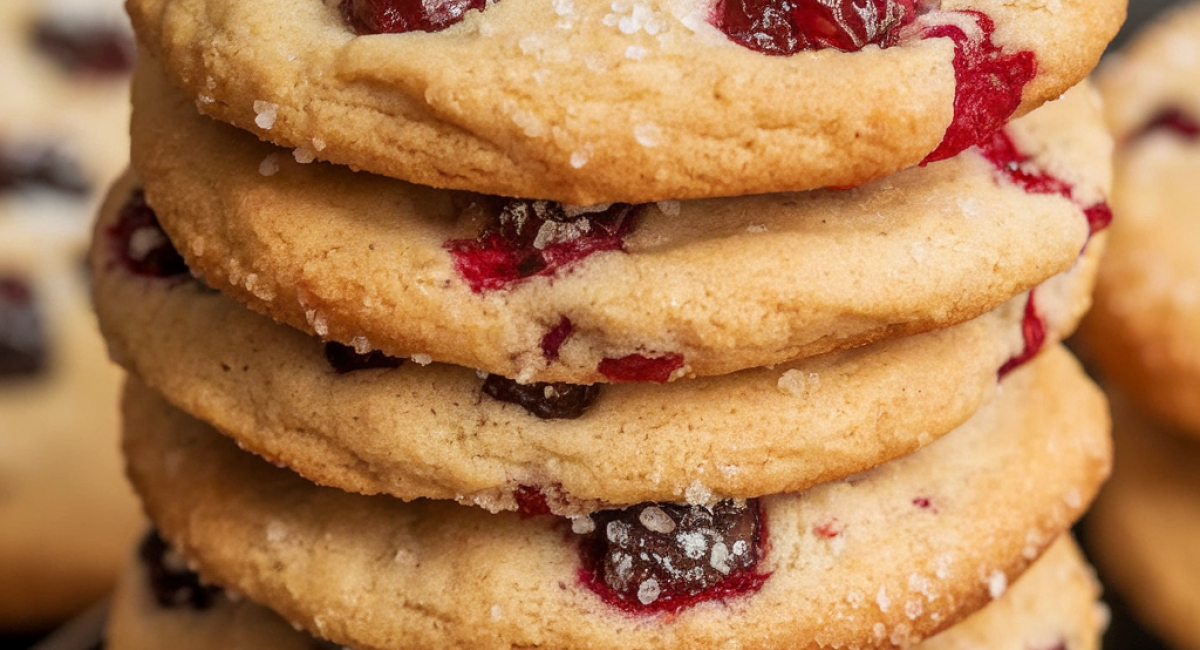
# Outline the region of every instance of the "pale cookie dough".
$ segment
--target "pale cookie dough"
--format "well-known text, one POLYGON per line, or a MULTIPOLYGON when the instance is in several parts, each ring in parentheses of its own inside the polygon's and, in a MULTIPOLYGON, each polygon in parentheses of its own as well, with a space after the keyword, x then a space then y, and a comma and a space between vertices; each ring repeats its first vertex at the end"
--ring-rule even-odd
MULTIPOLYGON (((829 49, 770 57, 734 44, 706 20, 715 4, 708 0, 642 0, 615 4, 608 0, 491 2, 444 32, 354 36, 332 0, 131 0, 129 8, 141 40, 202 111, 299 153, 425 185, 582 204, 715 197, 857 185, 918 163, 940 144, 954 114, 956 96, 955 43, 929 32, 951 24, 966 37, 967 58, 997 48, 998 56, 1028 56, 1037 75, 1024 87, 1020 115, 1061 94, 1089 73, 1124 18, 1124 0, 1059 0, 1053 3, 998 0, 948 0, 918 3, 923 13, 901 33, 899 46, 847 53, 829 49)), ((998 72, 989 85, 1004 88, 1011 79, 998 72)))
POLYGON ((195 562, 201 574, 281 613, 286 618, 328 639, 363 649, 470 648, 484 650, 532 647, 616 649, 722 647, 736 639, 745 647, 808 650, 829 646, 888 647, 927 638, 996 598, 1084 510, 1109 470, 1108 412, 1102 394, 1063 355, 1046 354, 1008 376, 999 397, 952 434, 910 455, 848 480, 760 500, 766 545, 756 570, 766 579, 758 589, 719 601, 703 601, 674 614, 635 613, 608 604, 585 582, 574 530, 587 528, 549 515, 524 519, 513 513, 494 514, 444 501, 403 502, 387 497, 367 497, 316 486, 239 449, 232 441, 170 406, 140 384, 131 381, 125 402, 126 450, 131 477, 164 537, 195 562))
POLYGON ((142 525, 135 500, 123 477, 119 456, 117 405, 120 372, 108 360, 92 314, 84 255, 91 221, 103 187, 128 164, 128 91, 134 41, 118 0, 3 0, 0 4, 0 204, 0 635, 41 633, 103 597, 115 581, 127 549, 142 525))
MULTIPOLYGON (((471 369, 437 363, 337 373, 318 338, 275 323, 195 281, 137 276, 122 262, 116 224, 130 194, 131 178, 113 190, 98 226, 93 251, 97 309, 114 358, 174 404, 237 439, 244 447, 291 467, 315 482, 357 492, 458 500, 493 509, 515 509, 514 490, 540 489, 558 513, 652 501, 685 500, 694 484, 717 497, 751 497, 799 490, 861 471, 910 452, 958 426, 994 394, 999 368, 1024 352, 1027 293, 976 319, 948 328, 783 365, 667 384, 618 384, 598 386, 595 401, 578 419, 540 419, 524 408, 484 394, 485 379, 471 369)), ((1034 290, 1037 319, 1050 346, 1068 335, 1088 305, 1093 275, 1104 242, 1101 234, 1073 270, 1045 282, 1034 290)))
MULTIPOLYGON (((1065 536, 1054 543, 1000 598, 951 628, 915 646, 910 650, 1035 650, 1057 648, 1064 650, 1097 650, 1108 614, 1098 601, 1099 585, 1072 540, 1065 536)), ((201 610, 187 606, 162 606, 154 597, 145 565, 136 559, 122 577, 113 601, 105 637, 107 650, 335 650, 338 646, 295 629, 273 611, 244 598, 232 598, 224 594, 215 597, 210 607, 201 610)))
POLYGON ((1168 14, 1104 67, 1100 80, 1105 91, 1109 121, 1122 140, 1116 155, 1116 173, 1112 207, 1116 215, 1110 249, 1098 277, 1095 309, 1089 315, 1082 333, 1088 355, 1094 358, 1104 375, 1154 415, 1200 437, 1200 293, 1200 184, 1200 46, 1200 4, 1192 4, 1168 14))
POLYGON ((1102 575, 1141 621, 1178 650, 1200 650, 1200 624, 1195 613, 1200 612, 1200 558, 1196 553, 1200 539, 1200 443, 1154 423, 1126 402, 1114 395, 1113 407, 1116 460, 1112 480, 1108 483, 1086 521, 1088 546, 1102 575))
MULTIPOLYGON (((146 62, 135 81, 134 166, 164 227, 190 265, 210 285, 291 326, 364 349, 379 349, 393 356, 453 363, 521 380, 590 383, 621 379, 604 366, 636 356, 666 363, 659 380, 723 374, 942 327, 978 316, 1074 264, 1088 237, 1084 208, 1103 204, 1109 184, 1111 144, 1092 94, 1083 87, 1008 127, 1017 148, 1034 156, 1021 167, 1053 174, 1072 188, 1073 201, 1058 194, 1026 193, 974 149, 948 161, 901 173, 858 189, 645 205, 618 250, 604 250, 548 274, 528 276, 498 288, 477 286, 448 246, 482 237, 477 212, 455 208, 464 195, 425 188, 324 164, 298 164, 289 154, 202 116, 146 62), (551 357, 545 342, 566 322, 570 332, 551 357)), ((590 239, 546 226, 565 249, 590 239)))

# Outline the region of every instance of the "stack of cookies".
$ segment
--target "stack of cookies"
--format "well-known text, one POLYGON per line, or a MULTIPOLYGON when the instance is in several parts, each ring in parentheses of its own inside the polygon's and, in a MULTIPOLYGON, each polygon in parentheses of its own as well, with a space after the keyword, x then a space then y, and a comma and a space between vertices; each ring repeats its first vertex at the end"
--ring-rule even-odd
POLYGON ((123 400, 128 471, 162 537, 149 538, 113 612, 111 647, 311 647, 316 642, 275 618, 336 644, 365 649, 901 647, 938 635, 928 647, 1095 647, 1101 622, 1089 573, 1062 535, 1088 504, 1109 470, 1108 420, 1104 399, 1059 345, 1086 308, 1106 222, 1110 143, 1090 89, 1069 89, 1088 73, 1124 15, 1121 0, 1062 0, 1051 7, 999 2, 915 2, 461 1, 417 4, 370 0, 131 0, 128 5, 143 48, 133 94, 133 171, 114 187, 95 232, 97 310, 114 356, 132 375, 123 400))
POLYGON ((1112 208, 1117 214, 1110 253, 1098 275, 1096 307, 1081 332, 1081 342, 1114 397, 1114 435, 1119 453, 1112 482, 1104 491, 1088 521, 1089 539, 1099 566, 1136 615, 1176 648, 1200 648, 1200 626, 1194 614, 1200 610, 1200 564, 1195 550, 1200 546, 1200 408, 1200 360, 1196 343, 1200 334, 1200 266, 1197 262, 1199 193, 1194 182, 1200 172, 1200 6, 1193 3, 1168 13, 1104 66, 1098 78, 1106 100, 1106 116, 1118 140, 1112 208))

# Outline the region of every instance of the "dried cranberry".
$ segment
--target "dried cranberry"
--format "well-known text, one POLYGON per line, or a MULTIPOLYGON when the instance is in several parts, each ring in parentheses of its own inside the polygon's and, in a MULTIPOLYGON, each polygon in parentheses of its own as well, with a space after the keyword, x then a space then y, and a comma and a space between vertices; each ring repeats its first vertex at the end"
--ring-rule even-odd
POLYGON ((719 0, 709 21, 735 42, 750 49, 772 55, 789 55, 800 51, 833 48, 844 51, 858 51, 871 43, 887 48, 897 42, 899 28, 913 20, 915 12, 914 0, 867 0, 860 2, 848 0, 719 0))
POLYGON ((131 35, 115 25, 75 20, 60 20, 45 18, 37 23, 34 29, 33 40, 38 49, 68 72, 74 74, 115 75, 129 73, 135 63, 136 47, 131 35))
POLYGON ((80 197, 87 196, 91 187, 85 178, 77 161, 55 146, 41 144, 7 144, 0 147, 0 191, 13 191, 42 188, 80 197))
POLYGON ((541 342, 541 347, 544 357, 549 361, 557 360, 559 357, 559 352, 563 344, 570 336, 573 332, 573 325, 568 318, 562 317, 559 323, 544 335, 541 342))
POLYGON ((402 365, 405 359, 389 356, 378 350, 373 350, 366 353, 358 353, 354 347, 345 345, 335 341, 327 341, 324 347, 325 358, 339 375, 359 370, 378 368, 395 368, 402 365))
POLYGON ((626 611, 643 613, 676 612, 702 601, 728 598, 757 591, 769 576, 755 571, 765 552, 765 518, 757 500, 740 505, 724 501, 713 507, 647 503, 620 510, 599 511, 591 516, 596 528, 582 539, 583 582, 606 601, 626 611))
POLYGON ((998 371, 998 376, 1001 380, 1010 372, 1030 361, 1044 346, 1046 339, 1046 323, 1038 312, 1035 301, 1035 290, 1030 290, 1022 321, 1023 350, 1005 362, 998 371))
POLYGON ((495 399, 518 405, 530 413, 542 419, 575 419, 581 417, 595 400, 599 392, 599 385, 581 385, 565 383, 541 383, 521 384, 511 379, 499 375, 489 374, 482 386, 483 392, 495 399))
POLYGON ((12 276, 0 276, 0 378, 32 375, 41 372, 47 364, 46 338, 41 316, 30 285, 24 279, 12 276))
POLYGON ((358 35, 389 33, 403 33, 415 31, 434 32, 443 30, 462 20, 467 10, 475 9, 483 10, 487 0, 341 0, 340 10, 344 19, 358 35))
POLYGON ((598 367, 599 372, 611 381, 616 382, 654 382, 663 383, 669 381, 673 373, 683 367, 684 359, 682 355, 675 353, 668 353, 657 357, 649 357, 638 354, 633 354, 618 358, 606 358, 601 361, 598 367))
POLYGON ((624 251, 623 239, 633 228, 640 206, 619 203, 592 209, 568 209, 560 203, 468 195, 461 207, 463 215, 479 215, 485 223, 482 233, 475 239, 448 240, 443 246, 451 251, 457 271, 475 292, 510 288, 522 280, 534 276, 549 276, 599 251, 624 251))
POLYGON ((121 261, 132 272, 139 275, 158 278, 168 278, 189 273, 188 267, 159 224, 157 216, 151 207, 146 203, 144 193, 140 190, 135 190, 120 210, 117 222, 108 231, 121 261))
POLYGON ((215 599, 222 591, 219 587, 201 584, 198 574, 190 570, 181 556, 168 546, 157 531, 151 531, 144 539, 139 548, 139 556, 146 566, 149 577, 150 586, 157 601, 161 607, 172 608, 187 606, 197 610, 205 610, 212 606, 215 599))
POLYGON ((956 80, 953 119, 939 146, 924 159, 924 164, 949 158, 972 146, 979 144, 1004 125, 1020 105, 1024 86, 1036 76, 1037 60, 1033 52, 1025 51, 1007 54, 991 41, 995 28, 994 22, 982 12, 962 11, 975 19, 982 35, 980 39, 968 36, 961 27, 951 24, 943 24, 930 27, 922 33, 922 38, 951 38, 955 45, 953 63, 956 80))
POLYGON ((535 486, 521 485, 514 491, 513 495, 518 507, 519 518, 525 519, 553 514, 545 495, 535 486))
POLYGON ((1200 124, 1192 116, 1177 108, 1168 108, 1160 112, 1136 133, 1134 137, 1142 137, 1153 131, 1168 131, 1189 140, 1193 140, 1200 137, 1200 124))

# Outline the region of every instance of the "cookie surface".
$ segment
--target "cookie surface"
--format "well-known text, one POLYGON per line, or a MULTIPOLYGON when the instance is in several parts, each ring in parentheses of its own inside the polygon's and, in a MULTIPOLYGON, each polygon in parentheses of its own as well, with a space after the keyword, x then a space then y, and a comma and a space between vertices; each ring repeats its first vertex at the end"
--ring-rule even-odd
POLYGON ((557 204, 520 203, 493 214, 491 199, 424 188, 323 164, 298 165, 285 153, 219 123, 196 116, 188 101, 164 83, 147 61, 135 81, 134 166, 164 227, 191 267, 212 285, 282 322, 358 348, 476 368, 525 381, 586 383, 712 375, 767 365, 944 326, 979 316, 1075 263, 1090 231, 1084 209, 1102 207, 1109 180, 1109 143, 1092 96, 1083 88, 1012 125, 1010 145, 1033 156, 1020 168, 1044 169, 1072 187, 1073 198, 1033 191, 998 174, 996 165, 976 150, 854 190, 645 205, 565 222, 546 220, 526 249, 495 230, 539 222, 520 210, 557 210, 557 204))
MULTIPOLYGON (((853 474, 912 451, 958 426, 994 394, 999 369, 1025 352, 1028 294, 1018 296, 993 312, 954 327, 779 366, 666 384, 617 384, 592 387, 586 400, 558 385, 566 397, 547 398, 544 386, 531 388, 533 405, 521 407, 513 383, 459 366, 392 361, 397 367, 349 370, 317 338, 273 322, 186 276, 159 278, 136 274, 123 259, 129 245, 120 240, 121 220, 136 203, 131 177, 113 191, 98 225, 93 252, 97 309, 114 358, 177 406, 237 439, 245 447, 294 469, 318 483, 358 492, 450 499, 494 509, 517 508, 513 493, 541 489, 556 512, 650 501, 683 500, 697 484, 716 496, 744 498, 793 491, 853 474)), ((1079 266, 1035 288, 1036 322, 1048 346, 1068 335, 1087 306, 1093 274, 1104 236, 1093 239, 1079 266)))
POLYGON ((896 47, 846 52, 829 49, 772 57, 735 44, 710 23, 714 3, 697 0, 649 0, 617 6, 603 0, 494 2, 465 14, 462 22, 438 33, 356 36, 340 15, 337 2, 314 0, 136 0, 128 5, 140 38, 204 112, 310 156, 426 185, 580 204, 712 197, 857 185, 920 162, 940 145, 954 117, 956 98, 1001 114, 982 121, 1000 123, 1014 109, 1021 114, 1065 91, 1089 73, 1125 15, 1122 0, 1064 0, 1044 7, 990 0, 901 3, 872 3, 896 9, 908 4, 896 47), (288 16, 288 30, 277 29, 280 16, 288 16))
MULTIPOLYGON (((1099 586, 1072 540, 1063 536, 998 599, 953 627, 913 647, 917 650, 1022 650, 1057 647, 1066 650, 1094 650, 1098 648, 1104 616, 1097 601, 1099 586)), ((106 647, 112 650, 292 650, 332 650, 337 646, 297 630, 269 609, 245 599, 218 595, 208 607, 162 605, 158 599, 145 564, 135 560, 123 576, 115 596, 106 633, 106 647)))
POLYGON ((132 64, 133 39, 117 1, 7 0, 0 4, 0 159, 0 586, 0 633, 40 633, 99 600, 114 582, 130 542, 142 525, 135 500, 124 479, 118 454, 118 370, 109 362, 91 310, 83 255, 100 188, 127 164, 128 79, 132 64))
POLYGON ((1095 307, 1083 331, 1088 350, 1106 376, 1154 415, 1200 436, 1200 354, 1195 343, 1200 337, 1200 227, 1194 217, 1200 206, 1200 191, 1194 180, 1200 176, 1200 84, 1200 6, 1192 5, 1168 14, 1107 65, 1100 76, 1107 99, 1109 121, 1122 140, 1117 152, 1113 207, 1116 216, 1111 247, 1099 274, 1095 307))
POLYGON ((1195 470, 1200 460, 1200 446, 1195 440, 1155 424, 1115 395, 1113 408, 1116 461, 1112 477, 1086 520, 1088 545, 1106 582, 1119 592, 1136 616, 1174 647, 1186 650, 1200 648, 1200 627, 1194 613, 1200 610, 1200 564, 1194 551, 1200 543, 1200 477, 1195 470))
POLYGON ((913 454, 850 480, 759 500, 765 545, 756 569, 759 585, 722 600, 704 600, 673 614, 630 611, 612 605, 583 578, 584 554, 570 526, 556 517, 527 518, 436 501, 404 503, 387 497, 366 497, 317 486, 242 451, 212 429, 174 409, 142 386, 131 382, 125 403, 126 449, 132 479, 163 536, 195 562, 204 576, 265 604, 296 623, 334 641, 362 648, 507 648, 527 646, 619 648, 720 647, 731 639, 756 648, 857 644, 871 646, 914 641, 940 630, 997 596, 1083 510, 1106 473, 1110 459, 1104 398, 1066 355, 1057 350, 1010 374, 998 398, 955 432, 913 454))

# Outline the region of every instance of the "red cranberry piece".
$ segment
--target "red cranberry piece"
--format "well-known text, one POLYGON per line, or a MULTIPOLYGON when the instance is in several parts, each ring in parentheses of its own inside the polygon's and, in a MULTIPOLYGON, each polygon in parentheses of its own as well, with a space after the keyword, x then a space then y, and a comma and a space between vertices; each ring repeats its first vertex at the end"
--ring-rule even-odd
POLYGON ((434 32, 443 30, 460 21, 468 10, 485 8, 486 0, 342 0, 339 7, 343 17, 358 35, 389 33, 403 33, 415 31, 434 32))
POLYGON ((41 316, 30 285, 24 279, 11 276, 0 276, 0 378, 34 375, 44 370, 47 363, 46 338, 41 316))
POLYGON ((606 601, 622 610, 639 613, 676 612, 702 601, 724 599, 757 591, 769 576, 755 571, 765 552, 765 519, 757 500, 740 505, 724 501, 713 507, 646 503, 622 510, 599 511, 591 516, 596 528, 582 539, 583 582, 606 601))
POLYGON ((456 269, 475 292, 510 288, 522 280, 536 275, 549 276, 600 251, 624 251, 624 238, 633 228, 640 206, 617 204, 587 209, 567 208, 555 202, 476 196, 468 196, 461 208, 464 214, 477 213, 486 225, 477 239, 448 240, 443 246, 452 252, 456 269))
POLYGON ((159 224, 157 216, 145 200, 144 192, 140 189, 133 192, 119 213, 117 222, 108 231, 121 261, 133 273, 144 276, 158 278, 168 278, 187 274, 190 270, 159 224))
POLYGON ((113 25, 87 22, 76 20, 58 20, 46 18, 36 24, 32 39, 39 50, 71 74, 114 75, 124 74, 132 71, 136 55, 136 47, 131 35, 113 25))
POLYGON ((521 519, 550 515, 552 513, 545 495, 537 487, 522 485, 515 490, 513 495, 518 507, 518 512, 521 519))
POLYGON ((1025 307, 1022 324, 1022 331, 1024 346, 1022 351, 1005 362, 998 372, 998 376, 1001 380, 1011 371, 1025 364, 1038 354, 1044 346, 1046 338, 1046 323, 1037 310, 1035 299, 1035 290, 1031 290, 1025 307))
POLYGON ((91 189, 76 160, 54 146, 42 144, 13 144, 0 146, 0 191, 18 191, 42 188, 80 197, 86 196, 91 189))
POLYGON ((523 384, 499 375, 489 374, 482 386, 483 392, 495 399, 515 404, 541 419, 576 419, 582 416, 599 395, 599 385, 581 385, 565 383, 539 383, 523 384))
POLYGON ((324 347, 324 352, 327 360, 338 374, 344 374, 359 370, 379 368, 395 368, 402 365, 405 359, 389 356, 378 350, 372 350, 366 353, 358 353, 355 348, 335 341, 327 341, 324 347))
POLYGON ((541 347, 544 357, 549 361, 558 360, 561 347, 573 332, 573 325, 568 318, 563 317, 558 324, 544 335, 541 342, 541 347))
POLYGON ((668 353, 657 357, 649 357, 638 354, 633 354, 618 358, 606 358, 601 361, 598 367, 599 372, 611 381, 616 382, 654 382, 663 383, 667 382, 675 371, 683 367, 684 361, 683 356, 677 353, 668 353))
POLYGON ((833 48, 844 51, 857 51, 871 44, 887 47, 896 44, 900 27, 912 21, 915 14, 914 0, 719 0, 710 19, 711 23, 740 45, 769 55, 790 55, 800 51, 833 48))
POLYGON ((1035 55, 1028 51, 1007 54, 991 41, 995 26, 989 17, 979 12, 963 11, 975 19, 983 37, 971 38, 958 25, 946 24, 930 27, 922 34, 923 38, 951 38, 956 46, 953 63, 956 79, 956 88, 953 119, 939 146, 924 159, 924 164, 949 158, 974 145, 979 144, 1004 125, 1020 105, 1024 86, 1036 76, 1037 64, 1035 55))
POLYGON ((144 539, 139 548, 139 556, 148 570, 150 586, 156 600, 160 606, 167 608, 189 607, 196 610, 205 610, 211 607, 215 599, 222 591, 219 587, 201 584, 198 574, 188 569, 185 560, 168 545, 157 532, 152 530, 144 539))
POLYGON ((1160 112, 1136 133, 1134 137, 1142 137, 1151 132, 1161 130, 1171 132, 1189 140, 1197 139, 1200 135, 1200 124, 1192 116, 1177 108, 1168 108, 1160 112))

